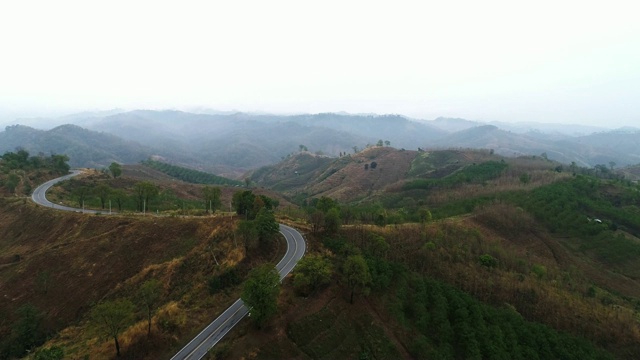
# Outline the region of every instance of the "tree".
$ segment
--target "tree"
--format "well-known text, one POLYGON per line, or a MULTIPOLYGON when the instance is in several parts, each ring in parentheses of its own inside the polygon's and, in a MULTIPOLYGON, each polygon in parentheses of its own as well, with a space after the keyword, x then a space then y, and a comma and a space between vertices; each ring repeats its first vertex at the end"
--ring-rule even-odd
POLYGON ((380 139, 379 141, 378 139, 377 145, 378 147, 382 147, 384 143, 382 139, 380 139))
POLYGON ((105 204, 108 199, 108 198, 112 192, 112 188, 107 185, 103 183, 96 186, 93 190, 94 194, 99 197, 101 204, 101 208, 103 209, 105 208, 105 204))
POLYGON ((250 220, 240 220, 236 231, 238 236, 242 239, 245 247, 245 251, 248 252, 251 250, 256 249, 259 243, 259 235, 258 230, 254 222, 250 220))
POLYGON ((369 291, 369 286, 371 282, 371 275, 365 259, 360 255, 351 255, 346 260, 343 266, 343 277, 351 293, 350 296, 350 303, 353 304, 353 298, 356 291, 359 291, 365 294, 369 291))
POLYGON ((84 202, 89 194, 90 193, 90 189, 88 187, 84 186, 78 186, 73 192, 78 202, 79 206, 83 207, 84 206, 84 202))
POLYGON ((319 210, 316 210, 309 214, 309 220, 311 224, 313 233, 317 233, 320 229, 324 227, 325 221, 325 216, 323 212, 319 210))
POLYGON ((120 189, 116 189, 111 192, 111 196, 116 203, 117 207, 118 207, 118 211, 122 211, 122 207, 127 197, 127 195, 124 191, 120 189))
POLYGON ((249 190, 244 191, 239 191, 235 193, 232 198, 232 205, 236 211, 237 215, 244 215, 246 219, 251 220, 256 216, 252 212, 253 207, 255 200, 255 195, 249 190))
POLYGON ((389 140, 385 140, 385 144, 387 147, 391 145, 389 144, 391 144, 389 140))
POLYGON ((134 188, 135 198, 138 207, 138 211, 145 211, 146 208, 148 208, 150 200, 157 196, 159 194, 159 190, 157 186, 147 181, 142 181, 134 184, 134 188))
POLYGON ((304 145, 300 144, 299 146, 299 150, 300 152, 307 151, 308 151, 308 148, 304 145))
POLYGON ((9 192, 14 193, 16 188, 18 185, 20 181, 20 177, 16 174, 11 172, 8 176, 7 180, 5 181, 5 185, 9 192))
POLYGON ((215 187, 205 186, 203 189, 203 193, 204 197, 207 207, 207 213, 210 209, 213 212, 220 207, 221 203, 221 190, 219 187, 215 187))
POLYGON ((277 300, 280 290, 280 277, 274 265, 270 264, 265 264, 254 269, 250 272, 247 280, 244 285, 241 297, 243 301, 250 309, 250 316, 258 328, 262 327, 267 320, 277 312, 277 300))
POLYGON ((299 261, 295 268, 294 275, 294 287, 300 292, 304 294, 311 294, 324 285, 329 284, 333 271, 331 263, 328 259, 321 255, 312 255, 314 254, 306 256, 299 261))
POLYGON ((152 334, 151 333, 151 322, 154 308, 160 299, 162 294, 162 290, 161 283, 156 279, 150 279, 143 283, 138 292, 138 296, 140 301, 146 309, 148 322, 148 335, 152 334))
POLYGON ((609 162, 609 163, 611 171, 613 171, 615 166, 617 165, 616 162, 612 161, 609 162))
POLYGON ((269 240, 273 238, 279 231, 279 226, 272 211, 262 208, 258 213, 255 220, 259 238, 262 243, 264 243, 269 240))
POLYGON ((119 177, 122 173, 122 169, 121 165, 115 162, 112 162, 109 166, 109 170, 114 178, 115 178, 119 177))
POLYGON ((55 171, 60 174, 65 174, 69 172, 70 166, 66 163, 69 161, 69 157, 66 155, 52 155, 51 157, 51 161, 54 171, 55 171))
POLYGON ((42 343, 45 339, 40 326, 44 317, 38 308, 31 304, 28 303, 19 307, 16 312, 18 315, 19 319, 13 326, 11 333, 12 354, 19 357, 24 356, 26 351, 42 343))
POLYGON ((133 321, 134 306, 131 301, 124 299, 118 299, 120 300, 106 301, 95 306, 91 312, 91 317, 94 325, 102 332, 109 337, 113 337, 115 345, 117 356, 120 357, 120 347, 118 339, 119 334, 133 321))
POLYGON ((329 234, 334 234, 338 232, 341 226, 341 222, 340 215, 338 209, 334 207, 330 209, 324 217, 324 227, 325 231, 329 234))
POLYGON ((426 208, 420 208, 418 211, 418 213, 420 221, 423 225, 431 221, 432 219, 432 215, 430 211, 426 208))
POLYGON ((377 165, 377 162, 373 161, 372 163, 371 161, 370 168, 372 169, 376 169, 377 165))

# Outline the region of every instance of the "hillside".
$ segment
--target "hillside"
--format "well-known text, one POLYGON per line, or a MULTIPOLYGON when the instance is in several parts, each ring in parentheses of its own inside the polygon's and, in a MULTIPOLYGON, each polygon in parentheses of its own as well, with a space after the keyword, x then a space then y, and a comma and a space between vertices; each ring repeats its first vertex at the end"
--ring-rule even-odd
POLYGON ((74 125, 63 125, 47 131, 38 130, 24 126, 17 125, 7 127, 0 135, 0 152, 13 151, 17 148, 22 148, 33 154, 43 153, 47 155, 52 154, 66 154, 69 158, 69 162, 72 167, 79 166, 101 168, 107 166, 112 162, 134 163, 145 159, 154 154, 152 150, 134 142, 127 141, 110 134, 96 132, 87 130, 74 125))
POLYGON ((390 147, 376 147, 366 148, 358 153, 337 158, 320 157, 306 153, 291 156, 278 164, 260 169, 252 173, 251 179, 258 184, 278 191, 292 198, 302 199, 313 197, 327 196, 343 202, 350 202, 364 199, 379 193, 388 186, 404 179, 405 175, 409 170, 412 162, 416 155, 416 151, 397 150, 390 147))

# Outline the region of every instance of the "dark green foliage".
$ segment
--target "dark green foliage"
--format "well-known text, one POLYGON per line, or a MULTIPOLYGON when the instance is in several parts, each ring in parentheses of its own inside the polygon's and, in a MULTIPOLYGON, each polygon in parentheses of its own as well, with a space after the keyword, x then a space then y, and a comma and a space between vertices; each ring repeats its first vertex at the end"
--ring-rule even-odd
POLYGON ((324 217, 324 228, 327 234, 336 234, 339 230, 341 225, 341 221, 339 211, 337 208, 333 208, 328 211, 324 217))
POLYGON ((509 309, 497 309, 479 302, 467 294, 441 282, 416 275, 405 274, 404 279, 397 282, 394 291, 399 302, 389 304, 391 312, 396 314, 401 323, 406 323, 419 333, 409 350, 417 358, 500 359, 549 359, 553 358, 572 359, 612 359, 611 355, 596 348, 585 340, 555 331, 544 325, 525 321, 519 314, 509 309))
POLYGON ((218 276, 211 276, 208 280, 209 293, 213 295, 219 291, 227 289, 241 283, 242 278, 235 266, 226 270, 218 276))
POLYGON ((258 230, 255 221, 251 220, 240 220, 236 231, 238 235, 243 242, 247 252, 254 250, 258 247, 260 238, 258 230))
POLYGON ((30 176, 35 172, 40 173, 46 172, 50 175, 63 175, 68 173, 70 167, 67 163, 69 159, 66 155, 53 155, 46 157, 42 154, 35 156, 30 156, 26 150, 20 149, 15 152, 7 152, 0 157, 0 187, 6 188, 9 193, 15 193, 22 183, 22 189, 21 193, 28 195, 31 191, 33 177, 30 176))
POLYGON ((403 186, 403 190, 442 188, 451 188, 466 183, 482 183, 499 177, 508 166, 505 162, 488 161, 480 164, 470 165, 446 177, 438 179, 419 179, 408 182, 403 186))
POLYGON ((192 169, 182 167, 161 162, 152 160, 142 161, 143 164, 180 180, 191 183, 200 184, 227 185, 242 185, 242 182, 226 178, 212 174, 192 169))
POLYGON ((244 216, 246 220, 251 220, 255 219, 259 211, 263 208, 270 211, 275 209, 279 205, 278 201, 270 198, 264 195, 256 195, 250 190, 246 190, 235 192, 232 198, 232 205, 238 215, 244 216))
POLYGON ((62 360, 64 357, 64 352, 63 348, 56 346, 52 346, 54 347, 39 350, 35 352, 34 356, 34 360, 62 360))
POLYGON ((261 208, 257 214, 255 221, 255 223, 261 243, 271 240, 279 231, 279 226, 272 211, 265 208, 261 208))
POLYGON ((23 357, 31 349, 41 344, 45 341, 45 335, 41 326, 44 316, 37 307, 29 303, 18 308, 16 312, 18 316, 18 320, 13 324, 10 335, 5 339, 0 340, 0 357, 5 358, 23 357))
POLYGON ((271 264, 264 264, 252 270, 251 271, 247 280, 244 285, 241 297, 246 306, 250 308, 251 320, 260 328, 266 321, 277 312, 277 299, 280 292, 280 277, 275 267, 271 264))
POLYGON ((371 275, 367 264, 364 258, 360 255, 347 256, 342 268, 342 273, 344 281, 350 292, 350 303, 353 304, 354 296, 356 292, 359 292, 366 295, 369 291, 371 283, 371 275))
POLYGON ((218 187, 214 187, 206 186, 202 189, 203 193, 206 207, 208 212, 210 210, 213 212, 220 207, 221 203, 221 189, 218 187))
POLYGON ((150 201, 159 195, 159 188, 154 184, 150 182, 146 181, 135 183, 134 188, 134 198, 136 202, 138 211, 142 212, 147 210, 150 206, 150 201))
POLYGON ((109 166, 109 170, 114 178, 115 178, 119 177, 122 173, 122 169, 121 165, 115 162, 112 162, 109 166))
POLYGON ((498 261, 492 256, 488 254, 484 254, 479 257, 479 259, 480 263, 484 266, 489 268, 493 268, 497 266, 498 265, 498 261))
POLYGON ((310 254, 301 259, 296 266, 294 272, 294 286, 298 292, 307 295, 311 294, 321 287, 328 284, 330 282, 333 271, 331 262, 325 256, 310 254))

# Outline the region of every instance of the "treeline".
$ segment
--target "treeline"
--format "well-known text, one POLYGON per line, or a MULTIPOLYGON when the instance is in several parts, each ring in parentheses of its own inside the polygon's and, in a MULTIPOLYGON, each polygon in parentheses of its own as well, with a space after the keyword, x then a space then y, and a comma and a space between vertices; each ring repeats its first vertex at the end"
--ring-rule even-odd
POLYGON ((106 181, 87 181, 73 178, 58 185, 64 190, 62 194, 54 189, 51 193, 54 202, 62 198, 69 199, 73 202, 73 206, 106 210, 122 211, 153 212, 159 211, 177 214, 201 215, 221 209, 221 187, 204 186, 201 191, 199 200, 189 200, 180 198, 170 189, 164 189, 149 181, 140 181, 125 187, 111 187, 106 181))
POLYGON ((157 170, 177 179, 190 183, 201 184, 226 185, 242 185, 242 182, 200 171, 153 160, 147 160, 142 162, 142 164, 157 170))
POLYGON ((58 155, 54 154, 47 156, 41 153, 36 156, 30 156, 29 152, 23 149, 19 149, 15 152, 7 152, 0 157, 0 186, 7 190, 9 193, 14 194, 19 188, 25 196, 31 192, 33 184, 45 177, 55 175, 63 175, 68 173, 70 168, 68 164, 69 157, 65 155, 58 155))

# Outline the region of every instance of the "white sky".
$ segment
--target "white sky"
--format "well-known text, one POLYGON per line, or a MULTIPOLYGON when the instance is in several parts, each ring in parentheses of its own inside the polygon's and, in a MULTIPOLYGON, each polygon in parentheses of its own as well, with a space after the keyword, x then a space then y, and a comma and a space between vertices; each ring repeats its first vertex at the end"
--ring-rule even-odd
POLYGON ((640 126, 640 3, 616 1, 443 1, 245 1, 48 1, 8 0, 0 4, 0 111, 35 113, 121 108, 183 108, 201 106, 221 110, 262 111, 279 113, 344 111, 355 112, 398 113, 428 119, 443 115, 478 120, 529 121, 593 124, 612 126, 640 126))

